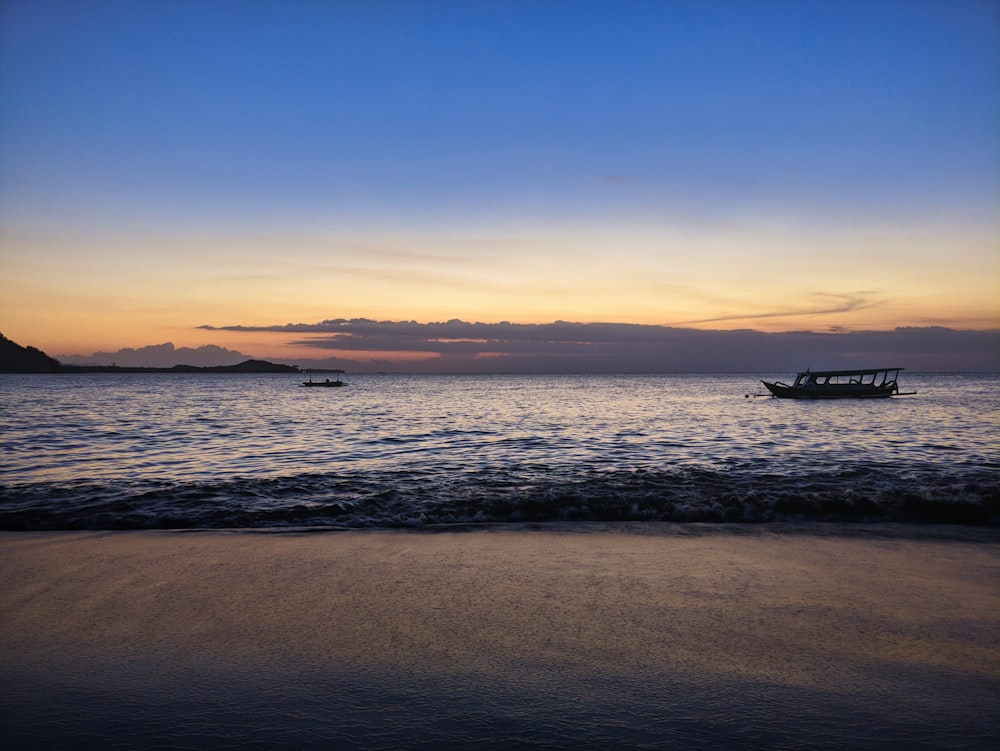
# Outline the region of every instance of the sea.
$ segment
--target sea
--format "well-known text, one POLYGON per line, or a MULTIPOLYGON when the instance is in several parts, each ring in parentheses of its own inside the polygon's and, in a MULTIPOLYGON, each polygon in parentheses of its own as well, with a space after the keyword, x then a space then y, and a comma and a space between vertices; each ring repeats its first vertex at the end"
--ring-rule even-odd
POLYGON ((341 388, 304 388, 298 374, 81 374, 0 376, 0 530, 239 528, 400 528, 591 521, 749 524, 798 521, 995 525, 1000 517, 1000 374, 903 373, 900 389, 914 394, 887 399, 798 401, 764 397, 761 379, 789 379, 789 374, 564 375, 346 375, 341 388))
POLYGON ((81 374, 0 376, 0 524, 7 557, 0 562, 0 740, 6 749, 319 750, 477 749, 926 750, 1000 749, 1000 640, 992 603, 1000 602, 1000 374, 905 373, 899 383, 909 395, 877 400, 796 401, 765 397, 761 379, 789 379, 789 374, 537 375, 345 374, 343 388, 305 388, 297 374, 81 374), (692 548, 682 542, 707 535, 722 543, 692 548), (761 540, 741 548, 736 535, 761 540), (359 550, 357 562, 335 551, 359 550))

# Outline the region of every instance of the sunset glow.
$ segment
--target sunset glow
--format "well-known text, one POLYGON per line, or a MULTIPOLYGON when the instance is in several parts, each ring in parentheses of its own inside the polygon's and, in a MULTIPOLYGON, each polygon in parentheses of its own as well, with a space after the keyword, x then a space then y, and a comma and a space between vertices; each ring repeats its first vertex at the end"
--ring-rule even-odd
MULTIPOLYGON (((169 342, 180 349, 216 345, 258 358, 297 360, 333 355, 273 327, 334 320, 547 324, 559 321, 716 330, 859 332, 922 326, 995 332, 1000 326, 1000 9, 994 2, 754 3, 468 3, 70 3, 5 2, 0 13, 0 332, 56 356, 109 352, 169 342)), ((431 356, 393 346, 377 354, 384 361, 417 360, 431 356)), ((364 364, 374 354, 344 346, 336 357, 364 364)))

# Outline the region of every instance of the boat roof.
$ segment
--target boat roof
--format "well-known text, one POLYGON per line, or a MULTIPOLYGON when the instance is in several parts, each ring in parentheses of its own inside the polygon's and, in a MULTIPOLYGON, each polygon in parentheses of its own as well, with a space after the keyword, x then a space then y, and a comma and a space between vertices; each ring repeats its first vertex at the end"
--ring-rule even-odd
POLYGON ((905 368, 897 367, 884 367, 882 368, 852 369, 844 370, 809 370, 798 373, 797 375, 840 376, 855 375, 868 375, 891 371, 901 371, 905 368))

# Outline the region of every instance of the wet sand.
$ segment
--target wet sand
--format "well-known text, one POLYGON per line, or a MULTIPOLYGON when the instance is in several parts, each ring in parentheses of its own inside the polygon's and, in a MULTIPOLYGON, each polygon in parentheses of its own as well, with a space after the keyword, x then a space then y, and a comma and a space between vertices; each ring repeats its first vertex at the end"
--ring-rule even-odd
POLYGON ((1000 544, 991 535, 965 540, 753 530, 707 532, 697 526, 624 526, 425 532, 276 533, 220 532, 0 533, 0 729, 11 747, 276 748, 559 748, 660 747, 669 743, 688 748, 994 748, 1000 740, 1000 544))

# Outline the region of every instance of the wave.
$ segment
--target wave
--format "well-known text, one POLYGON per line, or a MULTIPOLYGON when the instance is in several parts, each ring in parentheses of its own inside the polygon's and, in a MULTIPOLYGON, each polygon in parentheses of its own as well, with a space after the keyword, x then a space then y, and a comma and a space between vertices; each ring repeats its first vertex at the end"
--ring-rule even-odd
POLYGON ((64 530, 299 527, 358 528, 417 528, 431 525, 584 521, 765 523, 782 521, 893 522, 1000 525, 1000 475, 994 465, 959 465, 953 468, 862 464, 798 474, 775 473, 763 460, 725 467, 682 466, 659 470, 618 470, 591 464, 576 466, 572 472, 537 464, 442 473, 425 470, 371 471, 360 473, 313 473, 271 478, 242 478, 208 481, 103 480, 0 485, 0 530, 64 530))

